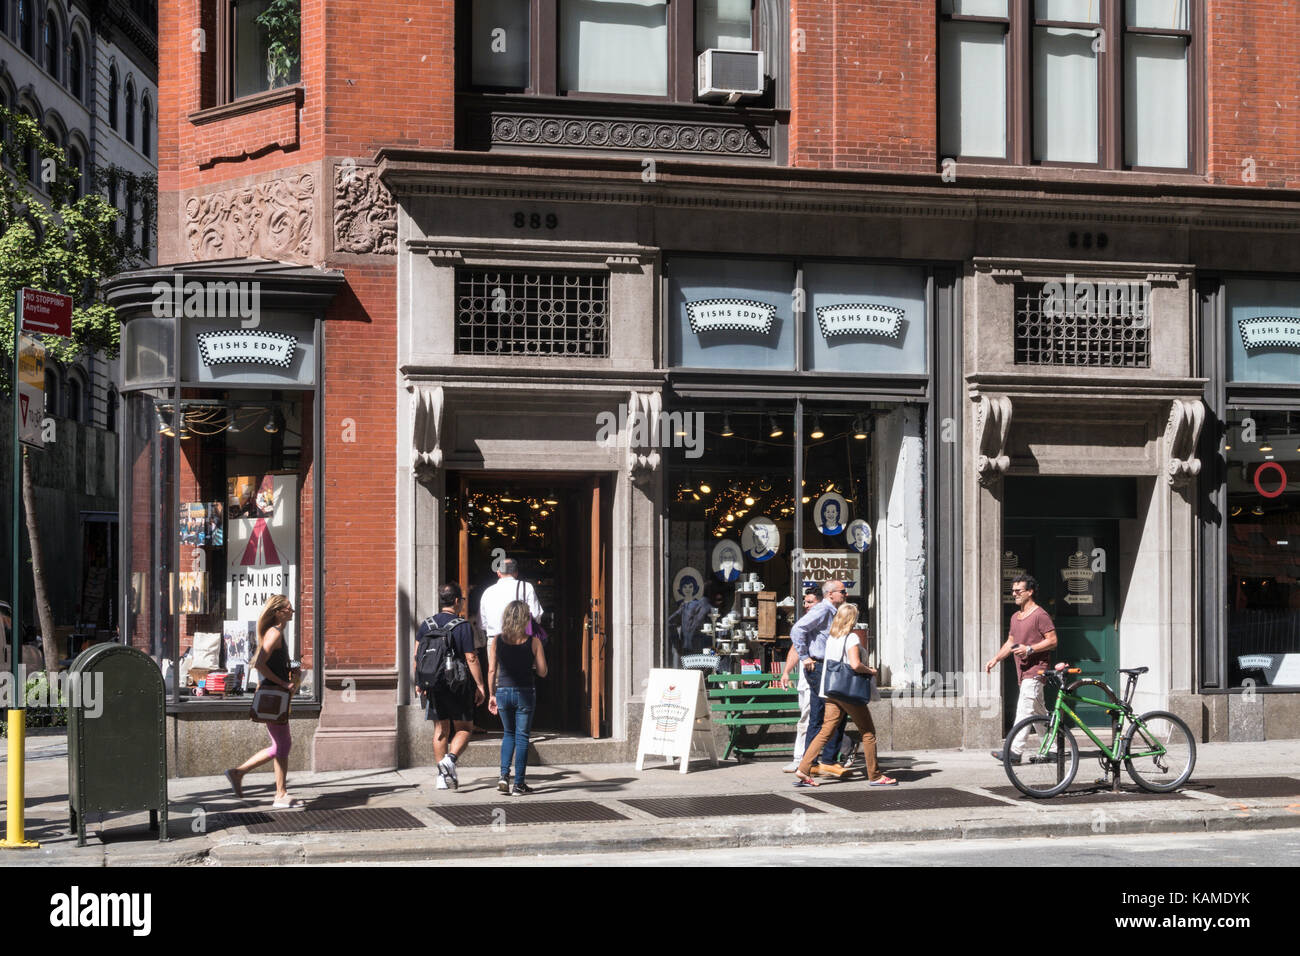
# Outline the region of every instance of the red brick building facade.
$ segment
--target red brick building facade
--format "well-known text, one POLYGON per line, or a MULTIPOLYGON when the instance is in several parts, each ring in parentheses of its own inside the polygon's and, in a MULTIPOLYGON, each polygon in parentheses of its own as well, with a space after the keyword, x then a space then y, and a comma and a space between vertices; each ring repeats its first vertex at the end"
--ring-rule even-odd
MULTIPOLYGON (((426 761, 406 663, 414 624, 431 611, 436 580, 479 581, 483 568, 473 501, 588 510, 535 548, 539 560, 584 565, 560 631, 574 644, 570 683, 552 721, 562 740, 595 738, 577 759, 607 759, 634 751, 645 675, 701 644, 673 630, 678 572, 711 560, 714 513, 698 502, 700 475, 728 475, 773 497, 734 524, 768 514, 781 534, 780 561, 745 567, 786 598, 789 548, 853 554, 812 519, 809 484, 834 493, 841 464, 818 465, 813 418, 841 421, 856 492, 846 498, 876 536, 855 567, 889 688, 878 722, 887 747, 990 745, 1010 717, 999 686, 971 682, 1004 633, 1003 569, 1029 567, 1056 593, 1055 550, 1066 537, 1098 574, 1060 613, 1080 611, 1071 652, 1113 679, 1118 666, 1152 666, 1139 695, 1182 716, 1204 740, 1300 734, 1289 655, 1300 654, 1300 591, 1290 563, 1233 548, 1238 540, 1282 540, 1299 507, 1288 493, 1256 503, 1249 472, 1273 461, 1285 481, 1300 479, 1299 456, 1233 458, 1233 438, 1252 416, 1271 434, 1300 434, 1300 366, 1288 344, 1235 353, 1236 321, 1300 315, 1299 88, 1291 60, 1299 29, 1284 3, 982 0, 756 0, 751 4, 643 3, 646 20, 612 23, 600 3, 301 2, 300 63, 270 88, 246 94, 248 4, 181 0, 160 5, 158 276, 284 263, 274 294, 291 312, 294 280, 331 286, 319 323, 319 453, 302 455, 303 504, 299 578, 304 659, 321 674, 300 712, 315 741, 294 756, 320 769, 426 761), (473 290, 525 289, 540 276, 596 277, 607 339, 566 352, 545 336, 517 349, 478 349, 469 329, 498 322, 473 290), (741 454, 707 444, 702 462, 623 433, 614 451, 595 442, 599 412, 644 400, 646 409, 701 411, 708 442, 731 440, 728 414, 762 426, 741 454), (1048 320, 1025 304, 1066 280, 1141 286, 1141 307, 1033 339, 1048 320), (763 93, 731 103, 696 96, 696 60, 707 47, 764 52, 763 93), (701 333, 686 318, 703 295, 771 304, 775 332, 701 333), (864 297, 906 316, 888 347, 916 336, 916 359, 881 352, 880 312, 855 311, 849 345, 814 320, 814 308, 848 309, 864 297), (933 673, 953 700, 947 709, 908 708, 933 673), (767 279, 789 273, 795 296, 779 303, 767 279), (852 436, 863 418, 870 436, 860 469, 852 436), (1232 524, 1231 508, 1268 510, 1250 526, 1232 524), (779 450, 766 433, 777 416, 792 423, 779 450)), ((568 325, 558 292, 542 321, 508 291, 523 336, 568 325)), ((178 698, 176 727, 211 723, 178 698)), ((195 742, 185 773, 209 766, 206 745, 195 742)), ((730 592, 742 630, 748 591, 730 592)), ((171 629, 183 653, 192 631, 180 620, 171 629)))

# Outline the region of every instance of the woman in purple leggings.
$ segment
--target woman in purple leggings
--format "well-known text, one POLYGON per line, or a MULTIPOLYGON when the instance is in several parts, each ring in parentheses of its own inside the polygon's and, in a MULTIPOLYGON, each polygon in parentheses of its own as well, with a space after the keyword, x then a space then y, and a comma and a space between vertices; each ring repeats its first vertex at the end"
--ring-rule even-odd
MULTIPOLYGON (((294 683, 290 669, 290 660, 283 636, 283 630, 295 611, 287 597, 276 595, 269 598, 258 620, 259 647, 249 668, 259 672, 265 680, 294 692, 294 683)), ((289 724, 286 718, 284 723, 269 723, 265 725, 271 738, 271 746, 257 753, 237 768, 226 771, 226 776, 236 796, 242 798, 242 779, 245 774, 269 761, 274 761, 276 796, 272 808, 278 810, 302 809, 303 801, 292 798, 286 790, 287 765, 291 744, 289 724)))

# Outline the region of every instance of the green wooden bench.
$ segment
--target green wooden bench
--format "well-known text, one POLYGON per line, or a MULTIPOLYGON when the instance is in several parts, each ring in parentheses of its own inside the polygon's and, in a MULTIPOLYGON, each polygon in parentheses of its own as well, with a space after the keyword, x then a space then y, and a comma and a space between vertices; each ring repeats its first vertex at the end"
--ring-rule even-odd
POLYGON ((711 720, 728 728, 729 738, 723 760, 733 753, 746 756, 792 752, 792 743, 762 746, 767 728, 775 726, 795 726, 801 717, 797 690, 794 686, 787 689, 774 686, 780 679, 780 674, 747 673, 743 674, 716 674, 705 677, 711 720), (743 745, 742 732, 747 728, 757 729, 756 738, 752 745, 743 745), (755 683, 761 686, 744 686, 755 683))

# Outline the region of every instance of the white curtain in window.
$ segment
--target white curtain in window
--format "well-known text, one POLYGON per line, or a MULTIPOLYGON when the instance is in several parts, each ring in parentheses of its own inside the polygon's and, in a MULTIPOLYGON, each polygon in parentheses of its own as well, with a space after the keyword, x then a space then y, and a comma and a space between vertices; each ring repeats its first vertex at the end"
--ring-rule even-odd
POLYGON ((1035 18, 1039 20, 1092 23, 1099 23, 1100 9, 1103 0, 1035 0, 1035 18))
POLYGON ((1180 37, 1160 37, 1131 34, 1125 37, 1125 161, 1127 165, 1175 168, 1186 168, 1188 164, 1188 78, 1186 41, 1180 37))
POLYGON ((712 48, 722 49, 753 50, 752 21, 752 0, 696 0, 696 52, 712 48))
POLYGON ((560 27, 560 85, 562 90, 604 93, 667 96, 668 39, 667 3, 654 0, 561 0, 560 27))
POLYGON ((1008 0, 944 0, 941 13, 968 16, 1006 17, 1008 0))
POLYGON ((1034 108, 1033 151, 1035 161, 1098 163, 1098 92, 1097 55, 1092 48, 1094 37, 1090 31, 1049 28, 1035 28, 1034 44, 1033 104, 1034 108))
POLYGON ((1006 91, 1005 30, 1002 25, 956 21, 944 21, 941 28, 940 75, 940 149, 944 157, 960 156, 1006 158, 1006 91))
POLYGON ((1188 30, 1188 0, 1126 0, 1126 23, 1130 26, 1168 30, 1188 30))
POLYGON ((529 86, 529 0, 478 0, 473 4, 472 23, 472 82, 475 86, 523 89, 529 86))

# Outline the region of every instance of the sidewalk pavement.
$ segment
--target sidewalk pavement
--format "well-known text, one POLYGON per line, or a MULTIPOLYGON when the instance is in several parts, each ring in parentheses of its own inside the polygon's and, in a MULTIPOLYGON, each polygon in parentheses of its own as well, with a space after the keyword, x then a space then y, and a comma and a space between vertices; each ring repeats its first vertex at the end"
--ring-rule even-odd
MULTIPOLYGON (((243 802, 233 796, 223 776, 170 779, 169 841, 161 842, 148 829, 148 813, 88 815, 87 847, 79 848, 68 827, 66 740, 60 736, 30 736, 27 742, 27 837, 41 842, 38 850, 0 851, 0 865, 246 865, 439 860, 451 856, 511 856, 658 850, 1108 834, 1191 833, 1300 827, 1300 741, 1201 744, 1190 787, 1175 795, 1143 795, 1126 778, 1124 794, 1097 791, 1039 801, 1011 794, 1004 768, 985 751, 913 751, 881 755, 882 768, 901 782, 898 788, 867 788, 860 764, 848 775, 815 789, 796 789, 781 760, 719 763, 697 758, 685 776, 661 761, 638 773, 632 764, 530 766, 528 782, 537 792, 520 798, 498 794, 494 769, 462 767, 458 791, 435 791, 436 773, 430 766, 393 771, 352 771, 290 774, 289 791, 307 803, 308 810, 271 812, 240 820, 223 814, 269 810, 274 787, 269 771, 246 777, 243 802), (353 814, 357 808, 382 808, 410 829, 258 833, 257 820, 283 827, 324 827, 330 810, 353 814), (703 798, 688 811, 710 812, 713 798, 733 795, 763 796, 774 812, 755 814, 752 806, 712 816, 657 817, 666 804, 627 803, 688 797, 703 798), (547 824, 519 819, 559 809, 586 820, 547 824), (458 827, 437 811, 450 808, 477 816, 458 827), (1251 784, 1248 778, 1291 778, 1280 785, 1251 784), (1276 796, 1247 796, 1243 791, 1277 792, 1276 796)), ((1082 751, 1075 788, 1089 789, 1101 770, 1091 751, 1082 751)))

